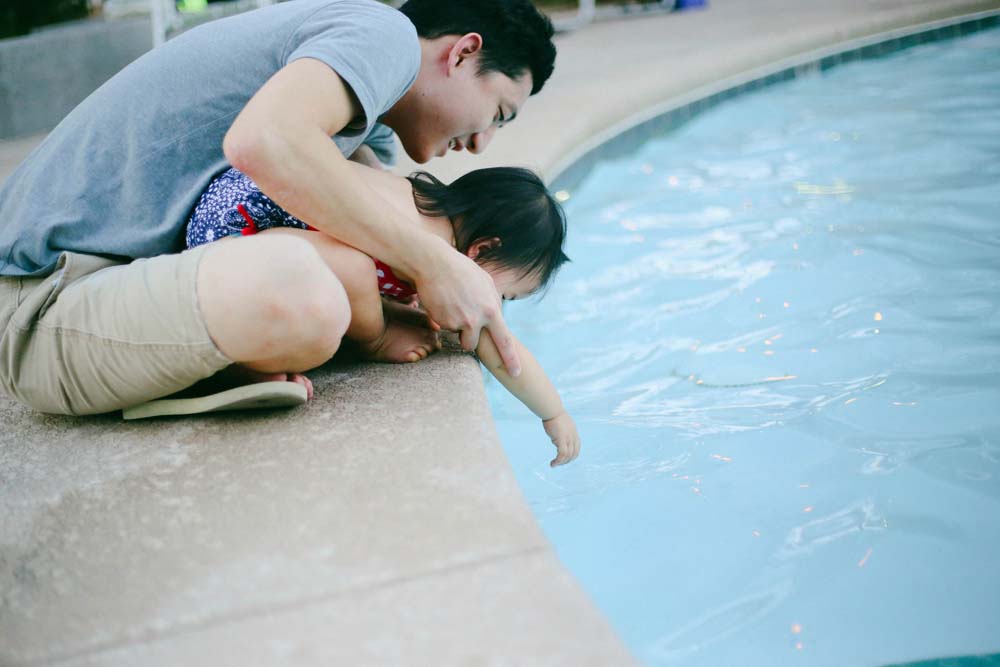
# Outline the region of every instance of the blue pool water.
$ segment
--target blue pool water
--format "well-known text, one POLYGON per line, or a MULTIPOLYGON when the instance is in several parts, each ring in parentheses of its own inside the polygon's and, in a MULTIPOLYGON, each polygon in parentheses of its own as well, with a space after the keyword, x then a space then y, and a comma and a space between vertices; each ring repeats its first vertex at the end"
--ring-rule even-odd
POLYGON ((501 436, 527 498, 562 559, 645 665, 765 665, 858 666, 1000 651, 1000 29, 917 47, 881 59, 856 62, 728 101, 643 146, 627 159, 599 163, 565 203, 571 225, 567 251, 572 260, 543 300, 508 306, 510 326, 546 366, 581 428, 584 448, 578 461, 556 470, 546 466, 554 453, 536 419, 494 381, 488 387, 501 436))

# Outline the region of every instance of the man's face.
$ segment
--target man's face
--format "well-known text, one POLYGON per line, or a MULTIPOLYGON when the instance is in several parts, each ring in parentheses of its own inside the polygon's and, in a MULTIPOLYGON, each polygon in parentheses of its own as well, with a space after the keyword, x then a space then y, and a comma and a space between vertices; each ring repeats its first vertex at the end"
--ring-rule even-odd
POLYGON ((442 157, 450 150, 480 153, 486 148, 497 129, 514 119, 530 94, 532 83, 529 72, 513 80, 498 71, 477 75, 479 54, 475 53, 471 56, 458 59, 454 65, 448 67, 446 76, 433 69, 429 75, 423 72, 413 87, 387 117, 387 122, 397 133, 408 155, 417 163, 423 163, 434 157, 442 157))

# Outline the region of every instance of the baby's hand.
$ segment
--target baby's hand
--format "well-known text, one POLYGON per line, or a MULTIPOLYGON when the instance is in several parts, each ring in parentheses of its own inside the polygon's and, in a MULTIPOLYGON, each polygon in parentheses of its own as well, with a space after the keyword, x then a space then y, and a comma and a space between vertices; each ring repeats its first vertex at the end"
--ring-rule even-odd
POLYGON ((558 453, 556 458, 549 463, 552 467, 570 462, 578 456, 581 444, 575 423, 567 413, 563 412, 556 417, 543 421, 543 425, 553 444, 557 447, 558 453))

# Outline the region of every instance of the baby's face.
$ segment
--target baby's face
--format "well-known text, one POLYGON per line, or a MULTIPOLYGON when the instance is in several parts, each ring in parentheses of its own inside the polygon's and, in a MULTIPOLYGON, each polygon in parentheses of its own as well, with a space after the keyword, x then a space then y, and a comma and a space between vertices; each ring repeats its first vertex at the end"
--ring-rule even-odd
POLYGON ((503 300, 513 300, 526 297, 537 291, 540 286, 540 279, 532 273, 526 276, 521 275, 521 270, 485 266, 484 268, 489 272, 503 300))

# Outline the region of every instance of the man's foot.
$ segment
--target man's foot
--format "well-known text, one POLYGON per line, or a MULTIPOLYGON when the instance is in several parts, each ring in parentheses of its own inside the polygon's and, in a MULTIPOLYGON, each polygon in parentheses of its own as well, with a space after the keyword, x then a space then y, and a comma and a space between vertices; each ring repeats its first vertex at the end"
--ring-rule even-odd
POLYGON ((305 386, 307 393, 307 399, 311 400, 313 396, 313 386, 311 381, 304 375, 300 373, 265 373, 248 368, 240 364, 232 365, 178 393, 174 397, 185 398, 209 395, 246 385, 267 382, 291 382, 305 386))
POLYGON ((233 410, 289 408, 307 403, 306 389, 302 384, 286 381, 273 381, 246 384, 226 390, 201 396, 184 398, 172 397, 158 399, 123 409, 122 415, 125 420, 143 419, 151 417, 188 415, 233 410))

